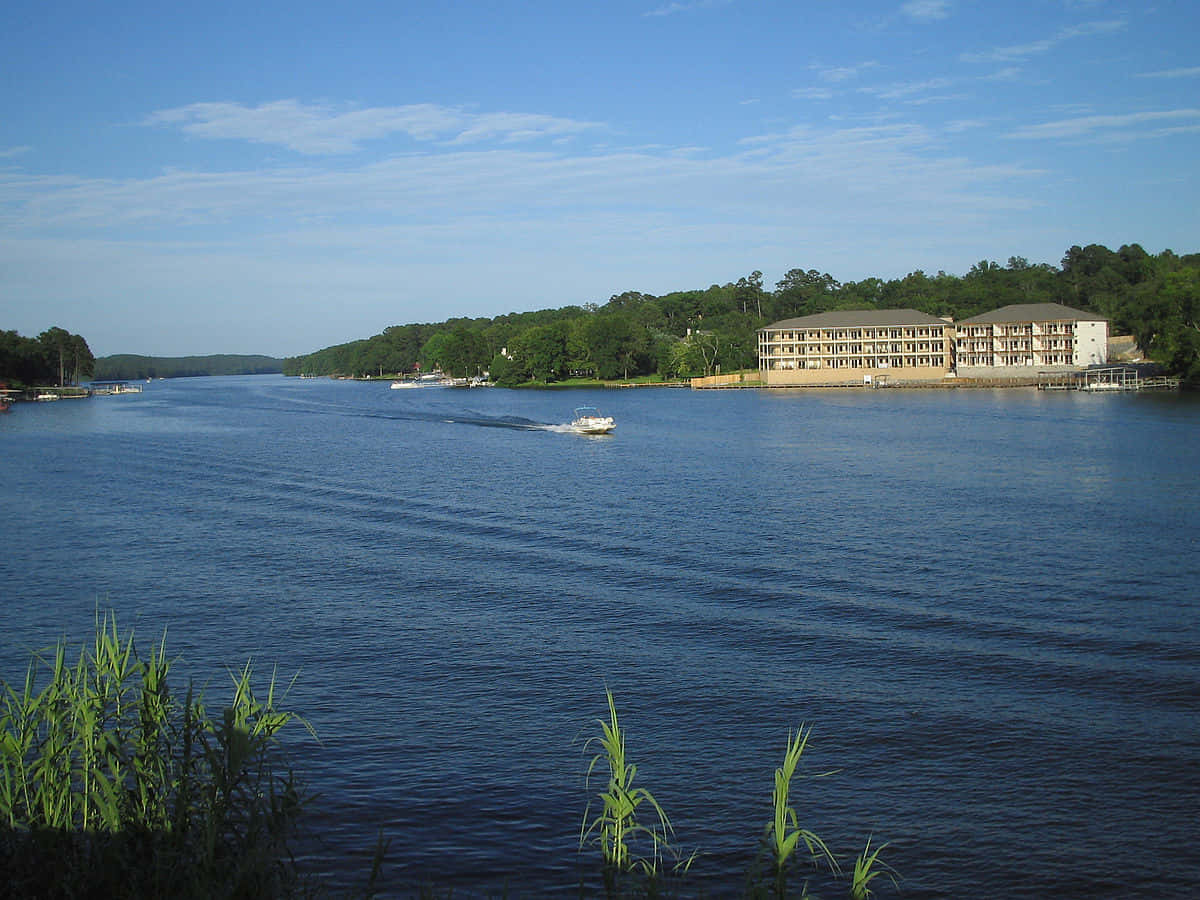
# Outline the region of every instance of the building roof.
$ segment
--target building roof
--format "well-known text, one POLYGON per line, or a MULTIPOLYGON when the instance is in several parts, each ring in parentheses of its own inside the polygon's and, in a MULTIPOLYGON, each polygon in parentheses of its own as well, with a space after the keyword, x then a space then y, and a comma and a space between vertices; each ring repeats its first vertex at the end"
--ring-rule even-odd
POLYGON ((1106 317, 1054 303, 1040 303, 1038 304, 1022 304, 1006 306, 960 321, 959 325, 1044 321, 1106 321, 1106 317))
POLYGON ((779 321, 759 330, 865 327, 919 326, 932 325, 943 326, 951 324, 944 319, 912 309, 859 309, 857 310, 838 310, 779 321))

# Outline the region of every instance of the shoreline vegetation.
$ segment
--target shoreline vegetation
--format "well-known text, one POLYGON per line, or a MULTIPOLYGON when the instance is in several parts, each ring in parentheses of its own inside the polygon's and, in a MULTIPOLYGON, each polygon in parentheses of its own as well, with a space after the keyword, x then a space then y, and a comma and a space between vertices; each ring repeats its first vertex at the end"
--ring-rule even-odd
POLYGON ((54 326, 34 338, 23 337, 17 331, 0 331, 0 389, 7 384, 11 390, 25 392, 52 387, 62 390, 86 382, 138 381, 159 378, 233 375, 278 374, 283 372, 283 360, 267 356, 223 354, 181 357, 157 357, 126 354, 95 358, 84 338, 54 326))
POLYGON ((0 870, 5 871, 7 897, 266 897, 293 895, 300 879, 286 852, 303 800, 295 775, 280 753, 279 731, 299 718, 276 705, 283 700, 273 672, 263 695, 255 692, 251 663, 231 674, 232 698, 212 708, 190 683, 181 694, 167 681, 174 663, 166 653, 165 635, 146 657, 137 653, 133 633, 120 634, 113 614, 97 615, 93 642, 71 663, 63 640, 48 655, 34 654, 22 683, 3 682, 0 703, 0 870))
MULTIPOLYGON (((273 672, 261 690, 250 662, 230 673, 232 695, 226 704, 210 703, 190 682, 182 692, 168 681, 175 662, 167 656, 165 633, 145 657, 137 649, 133 632, 119 632, 114 612, 97 613, 93 639, 71 663, 65 639, 47 653, 34 652, 22 682, 0 681, 0 870, 6 873, 0 897, 140 898, 286 897, 331 895, 327 887, 298 864, 292 851, 308 798, 280 733, 301 726, 317 737, 305 719, 282 708, 288 695, 273 672)), ((579 834, 580 896, 659 897, 705 894, 705 884, 690 869, 702 851, 683 852, 665 810, 637 777, 612 691, 605 687, 608 717, 595 720, 599 731, 584 744, 585 753, 595 751, 585 775, 586 792, 602 786, 587 804, 579 834)), ((809 897, 807 876, 821 874, 852 900, 867 900, 886 882, 898 888, 898 876, 880 855, 889 846, 870 837, 846 869, 824 841, 800 821, 792 789, 794 778, 823 778, 834 773, 801 776, 797 771, 813 730, 802 724, 787 740, 782 763, 775 771, 771 805, 756 857, 750 852, 744 896, 758 898, 809 897)), ((387 835, 378 836, 372 866, 349 896, 375 897, 386 865, 387 835)), ((415 896, 450 896, 435 884, 403 886, 415 896)))
POLYGON ((607 383, 647 376, 673 381, 757 368, 757 330, 773 322, 831 311, 909 309, 958 321, 1009 305, 1055 303, 1101 315, 1109 321, 1111 335, 1130 335, 1134 344, 1169 373, 1200 385, 1200 254, 1148 253, 1138 244, 1123 245, 1116 251, 1094 244, 1068 248, 1058 267, 1011 256, 1006 265, 982 259, 963 276, 915 271, 902 278, 842 282, 816 269, 792 269, 770 290, 758 270, 733 282, 658 296, 632 290, 615 295, 607 301, 484 318, 451 318, 443 322, 389 326, 379 334, 283 360, 284 375, 361 377, 441 371, 452 377, 471 378, 484 375, 502 387, 560 384, 572 378, 591 378, 607 383))
POLYGON ((0 330, 0 380, 23 386, 56 379, 60 387, 94 375, 101 380, 281 372, 288 376, 383 378, 438 371, 455 378, 483 378, 502 387, 563 386, 576 379, 625 384, 651 377, 665 384, 757 368, 757 330, 773 322, 832 311, 909 309, 957 321, 1010 305, 1054 303, 1107 318, 1111 335, 1124 335, 1152 361, 1190 387, 1200 387, 1200 252, 1179 255, 1168 249, 1155 256, 1134 243, 1114 251, 1097 244, 1069 247, 1058 266, 1010 256, 1006 265, 983 259, 961 277, 939 271, 933 277, 918 269, 901 278, 841 282, 818 269, 790 269, 771 291, 757 270, 732 282, 657 296, 632 290, 612 296, 607 302, 542 309, 487 318, 451 318, 439 323, 394 325, 373 336, 286 358, 224 355, 172 358, 120 355, 94 359, 84 339, 55 326, 35 339, 0 330))
MULTIPOLYGON (((1094 376, 1098 370, 1093 368, 1068 376, 1035 375, 1024 377, 979 377, 959 376, 923 381, 874 382, 840 381, 825 383, 769 385, 762 381, 758 370, 742 370, 715 376, 668 380, 656 375, 617 380, 577 377, 567 378, 560 381, 530 381, 504 386, 516 390, 550 390, 661 388, 686 388, 696 390, 737 390, 742 389, 780 391, 876 390, 965 390, 1018 389, 1035 390, 1069 377, 1080 379, 1089 374, 1094 376)), ((1126 363, 1105 366, 1103 372, 1123 371, 1134 374, 1143 379, 1158 372, 1160 367, 1152 363, 1126 363)), ((390 382, 404 377, 396 374, 351 376, 335 375, 321 376, 334 380, 365 382, 390 382)), ((453 387, 470 388, 496 386, 493 382, 457 384, 453 387)), ((1181 386, 1177 380, 1159 378, 1158 381, 1170 381, 1170 390, 1176 390, 1181 386)))
POLYGON ((95 380, 140 380, 154 378, 196 377, 229 375, 277 374, 283 372, 283 359, 259 355, 218 354, 205 356, 161 357, 124 354, 97 358, 96 363, 95 380))

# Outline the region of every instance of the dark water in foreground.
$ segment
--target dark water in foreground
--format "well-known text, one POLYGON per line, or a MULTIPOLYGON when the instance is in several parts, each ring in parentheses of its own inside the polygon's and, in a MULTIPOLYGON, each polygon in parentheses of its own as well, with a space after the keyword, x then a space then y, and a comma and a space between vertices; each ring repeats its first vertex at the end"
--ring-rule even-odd
MULTIPOLYGON (((323 747, 294 732, 300 770, 318 793, 309 822, 323 835, 308 866, 346 880, 364 878, 377 832, 392 840, 382 888, 399 895, 428 880, 457 892, 569 893, 579 885, 578 833, 586 798, 582 741, 604 710, 604 684, 614 689, 640 778, 669 812, 709 895, 737 893, 753 858, 789 727, 813 724, 807 771, 840 770, 794 788, 800 820, 848 857, 873 833, 912 897, 1187 897, 1200 886, 1200 405, 1195 398, 994 392, 389 391, 386 385, 258 377, 154 382, 140 395, 21 406, 0 421, 0 612, 2 677, 17 680, 29 649, 88 634, 97 601, 148 640, 165 628, 182 670, 224 694, 224 668, 253 659, 299 677, 289 701, 313 722, 323 747), (591 439, 546 428, 588 402, 617 417, 614 435, 591 439)), ((814 880, 822 897, 843 894, 814 880)))

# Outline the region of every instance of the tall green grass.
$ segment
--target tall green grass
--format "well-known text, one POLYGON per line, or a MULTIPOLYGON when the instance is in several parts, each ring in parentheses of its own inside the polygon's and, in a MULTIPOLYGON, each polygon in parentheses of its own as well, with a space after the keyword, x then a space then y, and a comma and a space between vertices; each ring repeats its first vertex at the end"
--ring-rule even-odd
POLYGON ((619 891, 622 877, 631 873, 638 873, 653 882, 663 873, 664 858, 672 860, 672 871, 686 871, 692 858, 683 858, 673 842, 674 832, 668 817, 650 791, 635 784, 638 768, 628 761, 624 731, 620 725, 612 691, 605 689, 610 718, 596 720, 601 733, 589 739, 585 746, 598 745, 599 749, 590 762, 586 777, 589 782, 599 766, 607 773, 605 788, 595 796, 600 802, 599 810, 591 817, 592 803, 588 804, 581 829, 580 847, 591 845, 599 847, 603 863, 606 888, 610 895, 619 891))
POLYGON ((46 658, 34 656, 20 685, 3 684, 0 699, 0 862, 10 896, 149 897, 270 897, 292 893, 298 882, 286 846, 302 801, 293 772, 282 762, 277 733, 297 717, 278 708, 276 675, 271 676, 264 696, 255 692, 251 664, 231 674, 232 699, 212 711, 190 685, 181 698, 168 687, 171 665, 163 639, 145 659, 137 654, 133 633, 122 637, 112 614, 97 619, 94 641, 70 664, 64 641, 46 658))
POLYGON ((876 893, 870 886, 871 882, 882 875, 897 888, 898 882, 894 869, 879 858, 881 853, 889 844, 878 845, 873 851, 871 845, 872 838, 869 836, 863 849, 856 859, 852 875, 850 893, 852 900, 868 900, 876 893))
POLYGON ((789 733, 783 764, 775 770, 772 798, 773 816, 766 829, 766 843, 770 853, 776 896, 785 897, 788 871, 794 859, 798 845, 803 841, 812 862, 827 861, 834 872, 840 871, 837 860, 823 840, 811 830, 800 826, 797 814, 791 803, 791 783, 811 734, 811 727, 806 730, 802 724, 794 736, 789 733))
MULTIPOLYGON (((251 664, 230 673, 229 700, 211 707, 189 684, 181 696, 169 687, 172 665, 163 636, 145 657, 139 655, 132 632, 122 635, 113 615, 97 616, 94 639, 69 663, 65 641, 31 661, 21 684, 0 683, 0 897, 126 898, 268 898, 310 893, 320 886, 301 878, 288 850, 302 807, 302 794, 277 737, 288 724, 308 724, 280 706, 286 696, 273 672, 259 693, 251 664)), ((604 780, 588 805, 580 828, 579 849, 598 848, 607 896, 650 896, 705 893, 690 873, 697 854, 683 855, 666 811, 638 778, 611 690, 605 689, 608 713, 585 746, 593 752, 585 780, 604 780)), ((771 814, 763 840, 771 874, 748 889, 750 896, 789 896, 789 880, 803 864, 840 873, 836 855, 799 817, 793 786, 812 731, 803 726, 787 740, 783 762, 775 771, 771 814)), ((849 893, 854 900, 870 899, 880 874, 895 885, 896 875, 869 838, 854 864, 849 893)), ((381 835, 365 894, 372 895, 387 843, 381 835)))
MULTIPOLYGON (((587 767, 587 782, 599 769, 607 775, 605 789, 589 800, 581 829, 580 848, 598 847, 603 864, 605 893, 610 897, 706 894, 701 886, 681 877, 669 885, 661 883, 665 859, 674 860, 670 875, 687 876, 698 853, 685 857, 679 852, 673 827, 663 808, 650 792, 635 782, 638 767, 628 761, 624 731, 619 722, 613 693, 605 688, 609 718, 595 720, 600 730, 584 746, 599 748, 587 767)), ((775 769, 770 820, 766 823, 758 865, 751 872, 746 891, 748 897, 809 897, 807 880, 796 889, 789 881, 803 865, 810 872, 825 869, 835 878, 842 877, 842 866, 826 842, 799 821, 792 784, 798 778, 820 778, 835 774, 829 771, 806 776, 797 772, 813 730, 801 724, 794 734, 789 732, 781 765, 775 769)), ((855 861, 847 893, 854 900, 867 900, 875 894, 870 884, 881 875, 896 886, 896 872, 879 857, 886 844, 873 848, 870 837, 855 861)))

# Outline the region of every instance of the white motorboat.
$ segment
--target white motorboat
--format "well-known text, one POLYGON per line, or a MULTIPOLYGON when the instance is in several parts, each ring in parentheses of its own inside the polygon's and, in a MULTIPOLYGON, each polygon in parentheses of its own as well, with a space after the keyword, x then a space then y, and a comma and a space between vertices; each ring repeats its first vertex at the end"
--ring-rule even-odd
POLYGON ((602 416, 596 407, 579 407, 574 410, 575 417, 570 425, 572 431, 582 434, 605 434, 615 429, 615 420, 610 416, 602 416))
POLYGON ((421 386, 419 382, 412 380, 395 380, 390 384, 390 389, 394 390, 416 388, 421 386))

